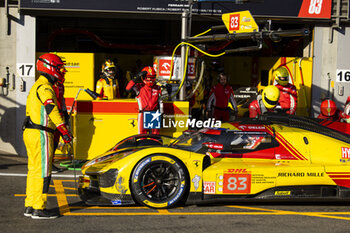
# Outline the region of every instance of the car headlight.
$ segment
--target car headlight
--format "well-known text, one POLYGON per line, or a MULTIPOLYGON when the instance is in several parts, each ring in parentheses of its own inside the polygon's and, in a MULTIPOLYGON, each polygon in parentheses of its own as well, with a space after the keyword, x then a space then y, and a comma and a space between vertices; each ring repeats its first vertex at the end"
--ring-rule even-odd
POLYGON ((96 163, 102 162, 109 159, 110 158, 114 156, 114 154, 110 154, 108 155, 96 158, 90 161, 84 165, 84 167, 88 167, 96 163))
POLYGON ((111 169, 106 172, 101 174, 99 177, 99 186, 103 188, 110 187, 114 185, 116 181, 118 174, 118 169, 111 169))
POLYGON ((132 151, 122 152, 119 153, 119 152, 114 153, 103 156, 98 157, 86 163, 82 168, 83 169, 91 166, 97 163, 99 163, 107 160, 112 158, 113 157, 119 159, 123 158, 133 153, 134 151, 133 149, 132 151))

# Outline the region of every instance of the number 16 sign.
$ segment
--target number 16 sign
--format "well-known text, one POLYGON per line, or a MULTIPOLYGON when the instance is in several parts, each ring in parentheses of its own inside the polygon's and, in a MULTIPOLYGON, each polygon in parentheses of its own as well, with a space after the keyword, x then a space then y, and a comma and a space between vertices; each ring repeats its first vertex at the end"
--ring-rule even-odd
POLYGON ((336 72, 336 82, 343 82, 350 83, 350 70, 342 69, 337 69, 336 72))

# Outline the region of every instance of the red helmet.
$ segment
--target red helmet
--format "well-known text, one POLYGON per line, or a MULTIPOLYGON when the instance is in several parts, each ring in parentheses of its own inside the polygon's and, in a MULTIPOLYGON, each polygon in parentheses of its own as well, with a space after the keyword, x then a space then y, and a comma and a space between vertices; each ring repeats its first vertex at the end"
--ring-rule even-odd
POLYGON ((39 73, 43 74, 46 78, 50 78, 53 82, 59 82, 63 84, 65 80, 64 78, 65 74, 67 71, 65 68, 64 63, 60 57, 54 54, 47 53, 39 57, 37 61, 37 69, 39 73))
POLYGON ((143 81, 146 85, 151 87, 152 86, 155 84, 156 74, 156 73, 153 67, 149 66, 145 67, 140 71, 146 73, 143 76, 143 81))
POLYGON ((325 116, 332 116, 336 113, 337 109, 336 103, 334 101, 330 100, 324 100, 321 104, 321 108, 320 106, 321 113, 325 116))
POLYGON ((346 101, 345 104, 346 106, 349 102, 350 104, 350 96, 348 96, 346 101))

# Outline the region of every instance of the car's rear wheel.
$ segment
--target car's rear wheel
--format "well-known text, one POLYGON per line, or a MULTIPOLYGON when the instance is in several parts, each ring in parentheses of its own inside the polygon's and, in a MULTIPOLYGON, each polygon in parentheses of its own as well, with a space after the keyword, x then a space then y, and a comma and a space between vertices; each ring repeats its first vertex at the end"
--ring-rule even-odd
POLYGON ((188 181, 188 177, 186 169, 182 163, 177 159, 167 155, 154 154, 141 160, 135 168, 131 177, 131 190, 134 197, 138 202, 152 208, 170 208, 183 201, 187 193, 188 181))

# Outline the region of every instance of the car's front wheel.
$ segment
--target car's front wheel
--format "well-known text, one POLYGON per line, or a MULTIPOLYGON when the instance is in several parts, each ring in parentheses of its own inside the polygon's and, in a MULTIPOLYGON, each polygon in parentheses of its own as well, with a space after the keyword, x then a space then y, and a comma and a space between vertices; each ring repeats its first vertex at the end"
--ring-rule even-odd
POLYGON ((187 193, 188 181, 188 177, 186 169, 182 163, 179 160, 168 155, 154 154, 143 159, 138 163, 133 172, 131 178, 131 190, 134 197, 138 202, 152 208, 170 208, 183 201, 187 193))

